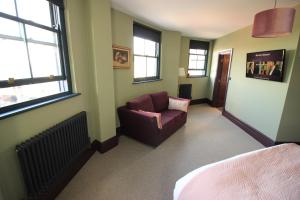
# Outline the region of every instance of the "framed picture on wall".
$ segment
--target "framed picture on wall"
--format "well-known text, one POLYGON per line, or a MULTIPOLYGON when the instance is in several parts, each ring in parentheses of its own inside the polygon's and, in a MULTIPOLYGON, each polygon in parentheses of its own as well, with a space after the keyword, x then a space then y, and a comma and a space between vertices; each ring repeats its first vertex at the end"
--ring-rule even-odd
POLYGON ((130 68, 131 62, 130 60, 131 56, 131 52, 130 48, 124 47, 113 45, 113 68, 120 69, 126 69, 130 68))
POLYGON ((247 54, 246 69, 246 77, 267 80, 282 82, 283 78, 284 67, 286 50, 284 49, 280 49, 278 50, 265 51, 259 52, 249 53, 247 54))

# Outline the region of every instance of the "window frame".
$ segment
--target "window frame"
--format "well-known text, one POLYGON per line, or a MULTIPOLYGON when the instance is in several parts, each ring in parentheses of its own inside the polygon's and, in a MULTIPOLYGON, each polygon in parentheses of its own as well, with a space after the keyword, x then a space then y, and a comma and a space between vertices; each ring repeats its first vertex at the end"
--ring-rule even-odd
POLYGON ((159 31, 144 25, 136 22, 134 22, 133 25, 133 30, 136 26, 137 27, 148 33, 142 33, 146 35, 146 37, 141 36, 136 34, 135 31, 134 29, 133 33, 133 38, 136 37, 138 37, 146 40, 150 40, 156 43, 156 51, 158 51, 157 56, 151 56, 136 54, 134 52, 134 47, 133 50, 133 68, 134 66, 135 68, 134 63, 135 56, 145 57, 146 58, 148 57, 153 58, 157 58, 157 71, 156 76, 152 76, 137 78, 136 79, 133 74, 133 78, 133 83, 137 83, 150 82, 162 80, 160 78, 160 72, 161 54, 161 32, 159 31), (154 40, 152 39, 151 38, 151 34, 155 34, 159 35, 159 39, 154 40))
POLYGON ((187 76, 189 78, 198 78, 207 77, 207 67, 208 63, 209 47, 209 42, 204 41, 190 40, 190 43, 188 55, 188 65, 187 72, 192 71, 203 71, 205 72, 204 75, 189 75, 189 72, 187 76), (196 69, 190 68, 190 56, 192 55, 201 56, 205 56, 204 69, 196 69), (207 53, 205 55, 201 54, 198 54, 190 53, 191 48, 192 49, 201 50, 205 50, 207 53))
MULTIPOLYGON (((18 86, 22 86, 34 84, 51 82, 58 81, 65 81, 68 87, 67 91, 30 100, 6 106, 0 108, 0 119, 8 113, 12 113, 19 112, 24 112, 24 110, 30 110, 35 107, 39 107, 43 104, 47 105, 50 103, 65 99, 75 96, 80 95, 73 93, 70 65, 66 29, 64 11, 63 0, 44 0, 49 2, 49 10, 51 17, 51 21, 54 18, 53 13, 56 5, 59 13, 57 14, 59 23, 57 27, 51 27, 28 20, 15 16, 0 12, 0 17, 4 19, 8 19, 22 24, 23 26, 28 25, 45 30, 57 33, 58 44, 58 48, 60 59, 59 61, 61 65, 61 75, 57 76, 41 77, 36 77, 36 78, 32 76, 31 65, 30 68, 31 74, 31 78, 15 79, 11 82, 8 80, 0 80, 0 88, 5 88, 18 86)), ((41 41, 37 41, 33 43, 42 44, 43 42, 41 41)), ((25 40, 29 39, 25 36, 25 40)))

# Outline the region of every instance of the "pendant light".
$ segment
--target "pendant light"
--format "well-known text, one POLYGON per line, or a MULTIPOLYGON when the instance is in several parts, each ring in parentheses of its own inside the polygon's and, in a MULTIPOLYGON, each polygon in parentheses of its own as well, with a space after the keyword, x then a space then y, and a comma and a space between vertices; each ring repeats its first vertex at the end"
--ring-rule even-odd
POLYGON ((273 9, 265 10, 260 12, 255 15, 253 27, 252 32, 252 37, 261 38, 267 38, 278 37, 287 35, 292 32, 293 25, 295 13, 297 11, 293 8, 276 8, 277 2, 277 0, 275 0, 275 4, 273 9))

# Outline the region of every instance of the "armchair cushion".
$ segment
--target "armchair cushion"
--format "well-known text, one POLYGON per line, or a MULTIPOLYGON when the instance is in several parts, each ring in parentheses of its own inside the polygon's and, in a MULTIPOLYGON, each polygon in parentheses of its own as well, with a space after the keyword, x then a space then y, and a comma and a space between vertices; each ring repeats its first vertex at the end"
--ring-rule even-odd
POLYGON ((171 110, 177 110, 185 112, 189 111, 188 110, 188 108, 190 101, 189 99, 185 99, 179 98, 170 97, 169 100, 169 104, 168 109, 171 110))
POLYGON ((164 91, 162 92, 161 92, 150 94, 154 106, 155 112, 160 112, 164 110, 167 110, 168 108, 169 100, 168 93, 164 91))
POLYGON ((137 110, 135 111, 141 110, 150 112, 154 112, 155 111, 154 108, 150 95, 144 95, 139 97, 138 97, 127 102, 127 108, 131 110, 137 110))
POLYGON ((163 127, 170 123, 170 122, 174 122, 175 124, 183 118, 185 114, 184 112, 176 110, 166 110, 161 113, 162 123, 163 127))

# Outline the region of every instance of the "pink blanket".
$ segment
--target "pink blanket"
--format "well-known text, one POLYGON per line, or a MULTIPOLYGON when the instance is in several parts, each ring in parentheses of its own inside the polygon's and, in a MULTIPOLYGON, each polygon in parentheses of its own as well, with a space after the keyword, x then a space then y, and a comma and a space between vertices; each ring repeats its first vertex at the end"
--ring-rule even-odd
POLYGON ((224 161, 213 164, 208 167, 199 168, 197 172, 182 188, 178 195, 178 200, 237 200, 300 200, 300 146, 293 144, 285 144, 268 148, 252 152, 231 158, 224 161))

